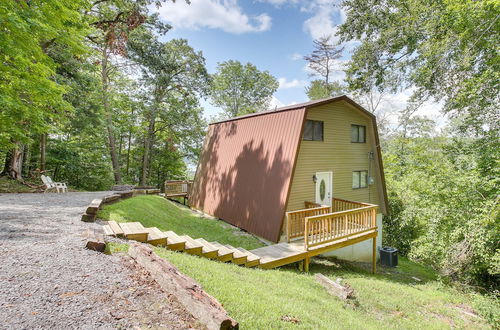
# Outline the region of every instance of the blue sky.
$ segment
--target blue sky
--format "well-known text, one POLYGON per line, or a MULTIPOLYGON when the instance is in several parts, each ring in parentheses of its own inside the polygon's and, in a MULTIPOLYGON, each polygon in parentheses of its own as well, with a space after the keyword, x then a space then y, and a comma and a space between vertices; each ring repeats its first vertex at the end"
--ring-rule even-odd
MULTIPOLYGON (((303 56, 313 51, 313 40, 326 35, 334 34, 338 25, 345 21, 345 14, 338 5, 339 0, 192 0, 189 6, 182 0, 177 0, 176 3, 167 2, 158 11, 162 19, 172 25, 173 29, 166 34, 162 39, 185 38, 193 48, 203 52, 209 72, 214 73, 217 63, 229 60, 237 60, 243 63, 250 62, 262 70, 267 70, 280 81, 280 86, 273 98, 272 107, 292 104, 307 101, 304 89, 308 82, 314 78, 310 77, 303 56)), ((384 112, 388 114, 389 121, 395 122, 398 110, 404 108, 412 90, 405 90, 396 94, 386 95, 380 106, 384 112)), ((342 69, 350 57, 351 52, 358 42, 354 41, 347 44, 343 56, 336 65, 339 70, 334 73, 334 80, 342 80, 344 76, 342 69)), ((439 110, 442 106, 431 102, 421 107, 418 113, 436 119, 440 118, 439 110)), ((205 115, 208 119, 220 112, 207 101, 202 101, 202 105, 205 109, 205 115)))
MULTIPOLYGON (((301 57, 311 52, 313 39, 323 35, 331 34, 342 19, 342 15, 332 1, 268 0, 255 1, 219 0, 192 0, 190 6, 178 0, 175 4, 167 3, 159 11, 162 18, 173 26, 173 30, 169 31, 163 39, 186 38, 192 47, 203 52, 209 72, 214 73, 217 63, 232 59, 245 63, 250 62, 260 70, 267 70, 280 81, 280 87, 274 96, 273 105, 285 105, 307 101, 304 89, 308 81, 312 79, 306 71, 306 63, 301 57)), ((219 110, 203 102, 208 118, 219 110)), ((337 74, 342 77, 340 70, 337 74)), ((344 59, 349 57, 347 53, 344 59)))

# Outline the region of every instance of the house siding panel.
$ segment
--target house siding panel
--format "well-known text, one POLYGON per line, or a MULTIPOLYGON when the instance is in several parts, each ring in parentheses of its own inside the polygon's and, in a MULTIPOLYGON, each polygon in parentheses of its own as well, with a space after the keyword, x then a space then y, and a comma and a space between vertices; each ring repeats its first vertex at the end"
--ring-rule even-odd
POLYGON ((292 182, 287 211, 304 208, 304 201, 315 201, 315 185, 312 178, 315 173, 329 171, 333 172, 333 196, 338 198, 379 204, 379 191, 380 179, 378 175, 378 165, 376 161, 371 161, 371 176, 375 179, 375 183, 367 188, 352 189, 352 171, 361 170, 369 170, 368 159, 368 154, 371 150, 376 153, 374 129, 372 119, 345 101, 339 101, 307 109, 306 119, 324 121, 324 141, 301 141, 295 172, 292 182), (366 126, 366 143, 351 143, 351 124, 366 126))
POLYGON ((290 111, 284 111, 217 123, 210 125, 204 144, 190 198, 191 206, 269 240, 278 241, 295 159, 305 113, 305 108, 290 111))

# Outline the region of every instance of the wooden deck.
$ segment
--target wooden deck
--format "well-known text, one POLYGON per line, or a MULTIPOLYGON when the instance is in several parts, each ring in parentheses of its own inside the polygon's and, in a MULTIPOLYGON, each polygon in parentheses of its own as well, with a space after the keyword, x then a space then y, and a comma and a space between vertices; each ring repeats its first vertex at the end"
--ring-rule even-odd
MULTIPOLYGON (((305 209, 287 212, 287 242, 267 246, 248 251, 242 248, 216 242, 209 242, 201 238, 194 239, 187 235, 179 235, 172 231, 163 232, 156 227, 144 228, 140 222, 120 223, 109 221, 103 228, 107 235, 118 236, 123 236, 127 238, 156 245, 160 245, 172 250, 179 251, 224 262, 230 262, 247 267, 258 267, 266 269, 270 269, 297 262, 301 262, 305 271, 308 271, 310 259, 315 256, 367 240, 372 239, 373 243, 372 257, 373 273, 376 269, 376 240, 377 236, 376 215, 377 205, 334 199, 331 207, 305 201, 305 209)), ((187 183, 183 181, 171 182, 176 188, 187 187, 187 183)), ((175 194, 171 188, 170 193, 175 194)))
POLYGON ((370 239, 376 240, 377 234, 377 229, 372 230, 342 238, 320 245, 314 247, 307 250, 305 247, 303 239, 295 240, 288 243, 286 242, 276 244, 252 250, 250 252, 260 257, 260 267, 267 269, 273 268, 300 261, 304 261, 304 268, 307 272, 310 258, 330 251, 354 244, 370 239))

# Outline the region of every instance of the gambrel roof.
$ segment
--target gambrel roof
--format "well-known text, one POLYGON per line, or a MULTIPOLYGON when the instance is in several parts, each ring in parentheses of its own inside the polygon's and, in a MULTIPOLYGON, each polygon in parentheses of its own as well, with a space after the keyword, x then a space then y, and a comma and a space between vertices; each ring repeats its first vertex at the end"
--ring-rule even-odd
MULTIPOLYGON (((190 196, 190 205, 194 208, 222 219, 236 226, 274 242, 278 241, 280 234, 304 125, 307 109, 332 102, 346 101, 373 120, 374 129, 376 125, 375 117, 345 95, 283 107, 269 111, 240 116, 210 124, 203 148, 190 196)), ((380 180, 383 192, 381 209, 385 214, 388 207, 377 131, 375 130, 375 142, 380 169, 380 180)))

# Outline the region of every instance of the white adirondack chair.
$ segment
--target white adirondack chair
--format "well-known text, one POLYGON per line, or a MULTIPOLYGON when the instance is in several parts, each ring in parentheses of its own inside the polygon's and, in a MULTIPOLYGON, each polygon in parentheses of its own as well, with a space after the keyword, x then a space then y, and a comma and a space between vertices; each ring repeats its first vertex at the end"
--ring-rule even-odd
POLYGON ((44 193, 51 189, 56 189, 57 193, 61 192, 59 191, 66 192, 67 192, 67 187, 66 183, 56 182, 54 182, 51 178, 47 176, 41 175, 42 182, 45 184, 46 188, 44 192, 44 193))

